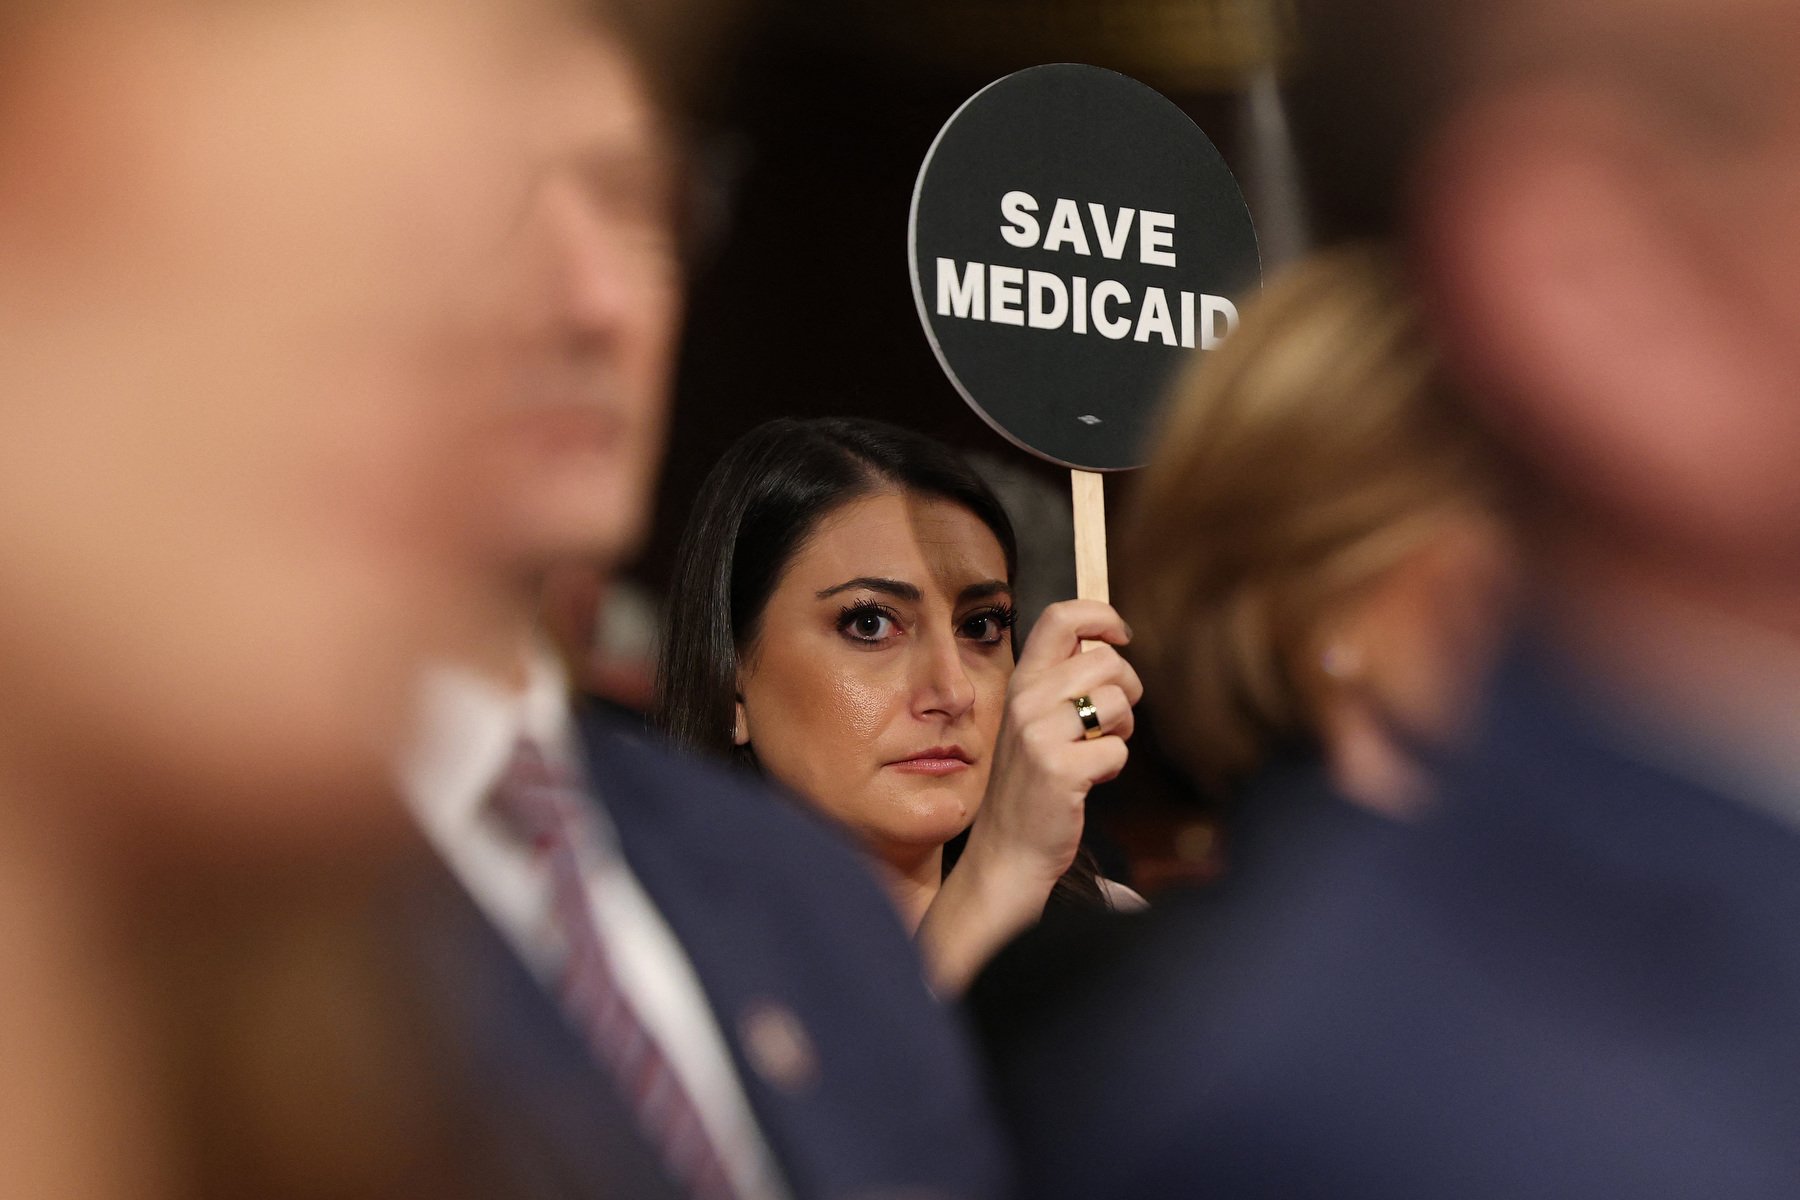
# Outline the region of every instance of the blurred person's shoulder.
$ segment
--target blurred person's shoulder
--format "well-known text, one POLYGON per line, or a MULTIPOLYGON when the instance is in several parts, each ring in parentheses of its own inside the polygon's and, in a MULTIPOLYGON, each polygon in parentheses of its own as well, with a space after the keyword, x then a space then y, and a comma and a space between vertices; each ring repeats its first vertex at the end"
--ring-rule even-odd
POLYGON ((1345 819, 1300 785, 1295 809, 1270 813, 1255 869, 1237 888, 1159 907, 1079 1005, 1053 1015, 1002 1069, 1004 1102, 1016 1122, 1034 1195, 1426 1196, 1720 1194, 1704 1182, 1729 1180, 1731 1195, 1793 1195, 1764 1185, 1800 1183, 1780 1166, 1769 1114, 1800 1112, 1800 1086, 1766 1064, 1789 1060, 1798 985, 1786 939, 1755 939, 1800 897, 1800 845, 1748 811, 1620 758, 1585 727, 1589 716, 1516 665, 1502 671, 1477 743, 1440 763, 1436 804, 1412 823, 1345 819), (1054 1097, 1057 1078, 1083 1079, 1079 1097, 1054 1097), (1096 1157, 1096 1143, 1123 1149, 1096 1157))
POLYGON ((932 1005, 918 957, 890 899, 870 867, 842 832, 799 802, 752 773, 677 750, 644 728, 591 712, 577 712, 577 724, 590 779, 618 837, 624 858, 692 954, 705 956, 709 945, 722 957, 789 954, 788 967, 813 979, 857 976, 846 985, 862 991, 865 980, 879 979, 932 1005))
POLYGON ((1305 826, 1303 838, 1277 847, 1262 846, 1253 868, 1224 886, 1159 897, 1153 909, 1112 931, 1103 956, 1092 958, 1058 1000, 1035 1013, 1027 1031, 994 1044, 1001 1102, 1019 1145, 1029 1193, 1046 1197, 1122 1197, 1215 1193, 1251 1196, 1316 1196, 1358 1165, 1339 1138, 1384 1080, 1363 1051, 1395 1044, 1386 992, 1403 991, 1413 906, 1399 896, 1411 886, 1397 860, 1415 832, 1352 816, 1305 826), (1075 1093, 1057 1081, 1081 1080, 1075 1093))
POLYGON ((1147 973, 1157 978, 1148 995, 1154 1003, 1163 985, 1178 980, 1178 999, 1145 1017, 1152 1029, 1167 1015, 1178 1023, 1195 997, 1219 983, 1215 967, 1245 925, 1275 929, 1339 856, 1360 854, 1363 837, 1379 837, 1389 823, 1337 794, 1316 758, 1284 758, 1262 771, 1232 806, 1225 824, 1229 866, 1221 877, 1200 885, 1164 888, 1153 902, 1060 912, 1007 945, 973 986, 969 999, 985 1047, 1000 1062, 1060 1022, 1109 1021, 1125 1007, 1139 1002, 1133 992, 1147 973))
POLYGON ((680 842, 693 856, 715 856, 741 863, 749 853, 771 853, 826 879, 849 873, 859 890, 874 883, 845 836, 826 820, 753 773, 673 748, 651 730, 604 712, 577 709, 576 720, 588 772, 611 817, 629 830, 653 828, 680 842))

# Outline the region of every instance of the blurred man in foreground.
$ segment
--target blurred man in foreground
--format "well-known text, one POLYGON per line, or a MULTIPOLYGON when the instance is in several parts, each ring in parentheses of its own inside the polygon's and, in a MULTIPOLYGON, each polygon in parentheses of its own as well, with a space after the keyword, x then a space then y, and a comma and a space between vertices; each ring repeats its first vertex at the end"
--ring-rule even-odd
POLYGON ((433 1051, 413 1045, 386 989, 345 963, 341 898, 357 895, 411 840, 384 778, 403 727, 407 691, 440 615, 464 623, 468 483, 456 435, 478 402, 457 338, 469 282, 492 257, 522 178, 527 68, 556 33, 555 5, 494 0, 318 0, 277 6, 75 0, 0 6, 0 722, 0 1194, 99 1197, 483 1194, 441 1112, 433 1051))
POLYGON ((958 1038, 926 990, 918 961, 886 902, 849 853, 820 825, 752 785, 673 758, 568 710, 568 687, 535 624, 546 574, 570 560, 616 571, 643 534, 660 450, 682 290, 683 163, 629 39, 634 6, 615 4, 588 37, 570 43, 538 123, 539 175, 509 263, 511 302, 499 318, 503 405, 477 437, 487 450, 486 609, 464 629, 459 653, 428 681, 428 720, 407 771, 407 790, 421 824, 501 935, 550 994, 613 1088, 572 1111, 539 1094, 545 1154, 571 1159, 570 1177, 588 1181, 578 1160, 603 1127, 620 1154, 660 1164, 668 1194, 757 1198, 883 1195, 982 1196, 1001 1186, 991 1126, 958 1038))
POLYGON ((1478 5, 1332 0, 1312 28, 1312 161, 1324 201, 1356 232, 1396 235, 1413 257, 1437 339, 1513 483, 1513 512, 1532 571, 1532 608, 1490 694, 1474 745, 1439 762, 1434 808, 1415 824, 1304 847, 1226 912, 1174 923, 1106 987, 1106 1011, 1068 1016, 1017 1064, 1011 1081, 1038 1196, 1775 1197, 1800 1195, 1800 943, 1800 437, 1800 24, 1779 0, 1504 0, 1478 5), (1073 1082, 1080 1105, 1048 1101, 1052 1080, 1073 1082))

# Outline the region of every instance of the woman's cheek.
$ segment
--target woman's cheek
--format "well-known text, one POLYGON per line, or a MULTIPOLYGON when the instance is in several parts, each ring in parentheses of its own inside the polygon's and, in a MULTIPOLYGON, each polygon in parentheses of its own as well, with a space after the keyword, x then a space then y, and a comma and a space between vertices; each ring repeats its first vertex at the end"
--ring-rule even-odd
POLYGON ((877 741, 888 721, 895 701, 895 692, 891 686, 884 686, 879 679, 866 678, 864 672, 850 671, 836 674, 827 690, 831 698, 834 732, 846 745, 867 746, 877 741))
POLYGON ((1014 666, 1008 657, 984 664, 985 669, 975 673, 977 693, 975 708, 975 720, 991 747, 996 738, 1004 709, 1007 689, 1014 666))

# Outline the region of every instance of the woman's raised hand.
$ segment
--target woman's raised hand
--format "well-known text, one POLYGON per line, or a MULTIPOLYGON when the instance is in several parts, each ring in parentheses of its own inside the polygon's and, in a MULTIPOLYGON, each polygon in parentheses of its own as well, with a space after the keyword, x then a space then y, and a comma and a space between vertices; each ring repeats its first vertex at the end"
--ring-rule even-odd
POLYGON ((968 850, 985 869, 997 869, 1027 885, 1041 885, 1040 903, 1076 856, 1085 818, 1085 800, 1092 786, 1118 776, 1128 757, 1126 743, 1135 728, 1133 709, 1143 694, 1138 674, 1113 647, 1128 644, 1131 631, 1113 607, 1099 601, 1071 600, 1049 606, 1039 619, 1012 675, 983 804, 971 832, 968 850), (1084 698, 1092 704, 1099 735, 1091 737, 1076 702, 1084 698), (1083 641, 1096 643, 1083 653, 1083 641))
POLYGON ((1094 785, 1114 778, 1123 768, 1142 686, 1135 671, 1114 648, 1129 643, 1130 630, 1114 609, 1102 602, 1075 600, 1049 605, 1038 621, 1011 677, 984 798, 963 854, 921 924, 918 935, 939 994, 959 994, 999 946, 1036 921, 1054 885, 1071 864, 1079 848, 1088 793, 1094 785), (1095 711, 1085 720, 1077 703, 1084 698, 1095 711), (1090 736, 1089 721, 1097 721, 1097 732, 1090 736), (1083 641, 1097 643, 1083 653, 1083 641))

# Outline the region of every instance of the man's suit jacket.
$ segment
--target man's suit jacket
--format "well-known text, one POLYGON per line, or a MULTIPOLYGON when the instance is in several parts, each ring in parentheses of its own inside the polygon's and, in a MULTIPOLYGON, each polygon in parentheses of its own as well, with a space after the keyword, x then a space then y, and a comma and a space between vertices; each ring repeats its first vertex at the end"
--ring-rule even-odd
MULTIPOLYGON (((992 1112, 956 1017, 929 994, 918 958, 889 901, 844 842, 821 821, 753 781, 665 751, 596 717, 583 717, 580 728, 587 770, 629 865, 686 952, 725 1040, 747 1099, 796 1200, 880 1197, 988 1198, 1007 1194, 1009 1177, 992 1112)), ((584 1135, 591 1119, 619 1123, 616 1100, 592 1095, 601 1073, 497 933, 460 924, 438 961, 443 973, 469 972, 454 1020, 471 1029, 484 1053, 475 1073, 508 1072, 504 1101, 529 1113, 509 1125, 529 1124, 537 1175, 554 1186, 529 1190, 533 1196, 635 1195, 608 1180, 607 1158, 619 1155, 623 1177, 643 1177, 642 1149, 629 1134, 584 1135)))
POLYGON ((961 1030, 925 987, 919 959, 890 902, 843 840, 819 819, 750 780, 665 752, 592 717, 581 722, 589 772, 630 866, 687 952, 724 1036, 754 1114, 797 1198, 910 1194, 985 1198, 1005 1192, 1005 1171, 994 1119, 961 1030))
POLYGON ((1009 1065, 1008 1093, 1022 1134, 1026 1193, 1045 1197, 1551 1197, 1800 1197, 1800 834, 1734 799, 1635 760, 1547 662, 1524 652, 1501 673, 1476 748, 1443 767, 1437 808, 1419 824, 1343 826, 1324 844, 1301 844, 1225 904, 1175 916, 1110 982, 1108 1004, 1064 1014, 1009 1065))
POLYGON ((453 1169, 474 1182, 459 1193, 503 1200, 681 1200, 655 1151, 641 1135, 622 1094, 592 1061, 587 1047, 515 951, 434 853, 399 878, 387 924, 398 986, 413 1015, 419 1041, 433 1052, 429 1082, 439 1098, 439 1122, 456 1141, 449 1149, 453 1169))

